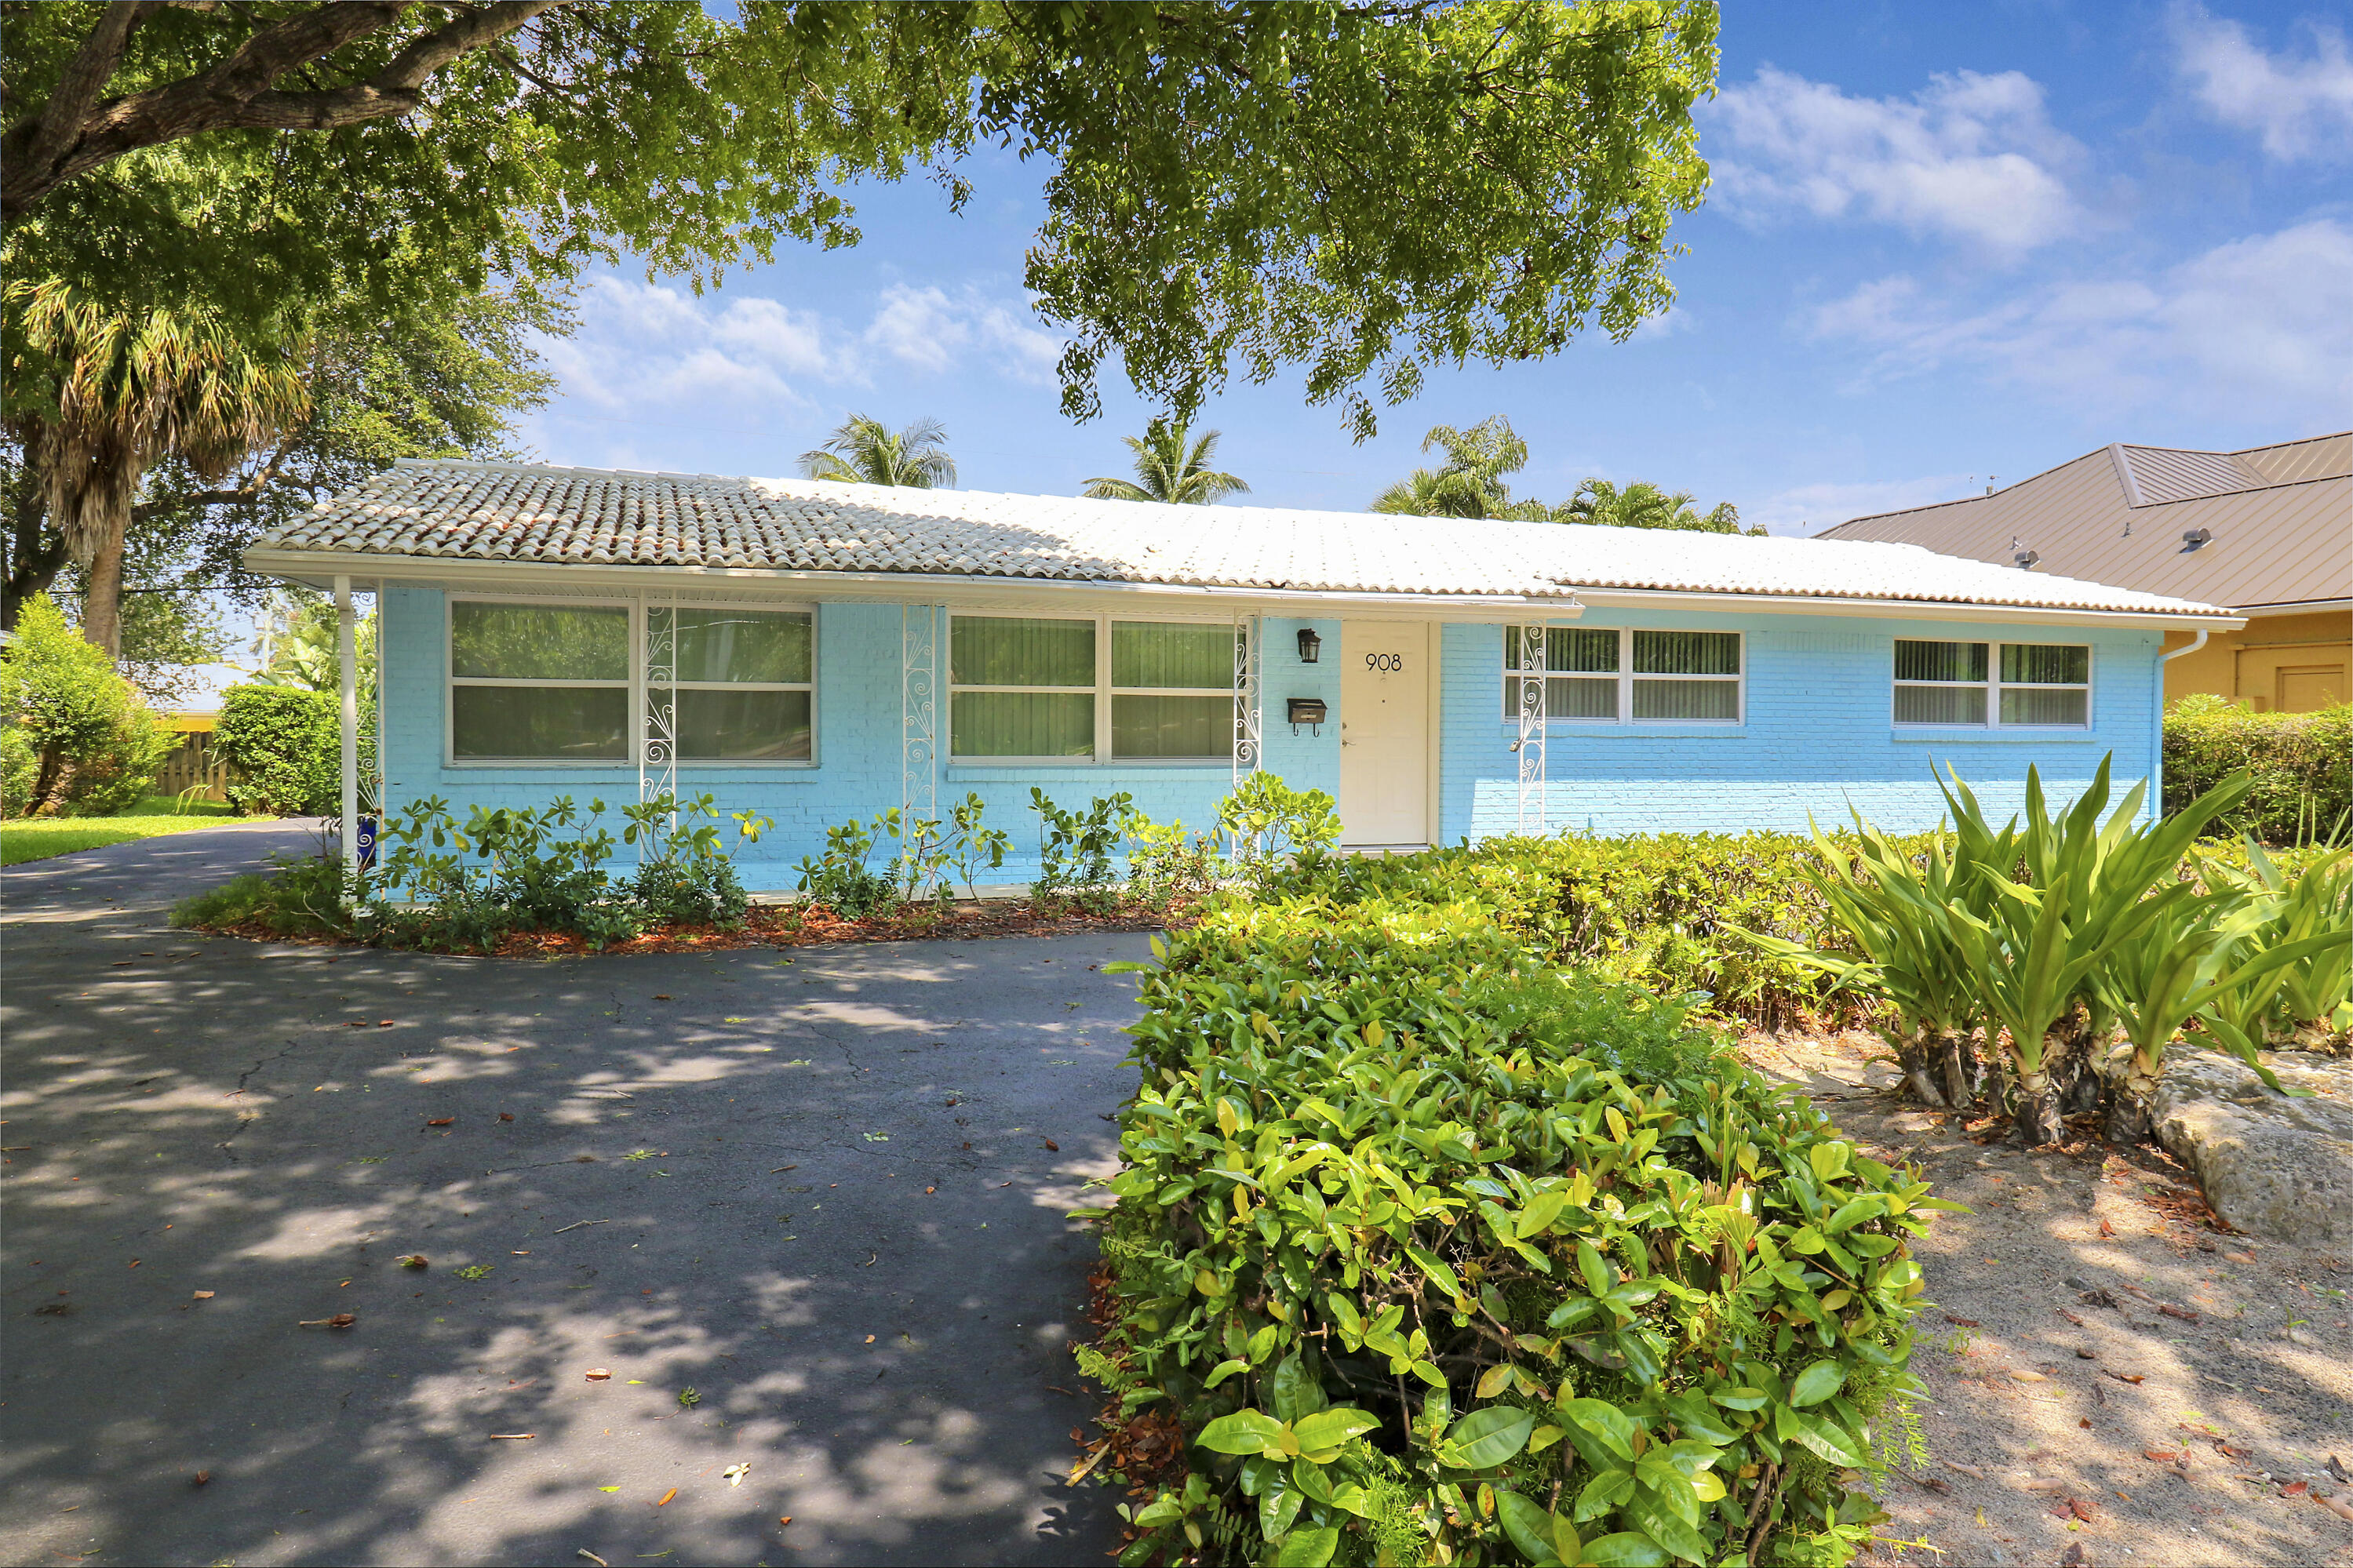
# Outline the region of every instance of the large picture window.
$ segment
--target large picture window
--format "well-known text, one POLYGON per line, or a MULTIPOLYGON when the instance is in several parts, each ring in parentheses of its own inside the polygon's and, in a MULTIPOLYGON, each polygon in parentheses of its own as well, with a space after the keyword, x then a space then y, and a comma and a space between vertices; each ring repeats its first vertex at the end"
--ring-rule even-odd
POLYGON ((630 758, 631 610, 625 605, 524 605, 459 600, 450 605, 450 747, 454 760, 627 761, 630 758))
POLYGON ((812 759, 814 617, 810 612, 705 605, 508 601, 455 598, 449 602, 449 753, 452 763, 633 763, 640 736, 670 738, 680 763, 805 763, 812 759))
POLYGON ((808 614, 703 605, 659 606, 648 608, 649 647, 670 649, 675 687, 654 686, 649 670, 648 702, 657 711, 673 703, 671 726, 680 762, 807 762, 811 756, 813 617, 808 614))
POLYGON ((1229 624, 1116 620, 1109 617, 1054 618, 957 616, 949 637, 951 754, 957 759, 1227 762, 1232 747, 1234 640, 1229 624))
MULTIPOLYGON (((1744 719, 1744 645, 1740 633, 1568 627, 1546 629, 1546 718, 1556 721, 1739 724, 1744 719)), ((1504 628, 1503 714, 1507 720, 1518 716, 1522 628, 1504 628)))
POLYGON ((1896 639, 1894 646, 1893 720, 1899 726, 2088 728, 2092 650, 2086 646, 1896 639))

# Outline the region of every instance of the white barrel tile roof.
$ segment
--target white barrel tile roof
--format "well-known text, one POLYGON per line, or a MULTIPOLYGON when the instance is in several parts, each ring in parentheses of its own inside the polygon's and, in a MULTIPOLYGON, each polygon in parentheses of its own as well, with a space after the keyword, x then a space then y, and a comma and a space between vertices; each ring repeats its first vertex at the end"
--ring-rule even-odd
POLYGON ((1361 594, 1544 596, 1609 588, 2073 608, 2143 613, 2214 613, 2212 606, 1934 553, 1915 545, 1221 506, 1196 508, 1060 497, 438 460, 404 462, 316 508, 259 545, 266 550, 518 562, 955 575, 1361 594))

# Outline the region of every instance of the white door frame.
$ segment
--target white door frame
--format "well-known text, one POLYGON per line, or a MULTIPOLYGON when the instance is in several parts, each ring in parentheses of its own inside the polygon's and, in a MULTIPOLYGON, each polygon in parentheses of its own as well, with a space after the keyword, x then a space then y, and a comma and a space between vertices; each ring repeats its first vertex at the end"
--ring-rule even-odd
MULTIPOLYGON (((1369 616, 1343 617, 1341 625, 1341 658, 1347 658, 1350 624, 1415 626, 1406 651, 1418 653, 1424 659, 1422 733, 1420 742, 1424 777, 1419 843, 1434 846, 1438 843, 1441 773, 1440 743, 1442 681, 1438 649, 1441 628, 1434 622, 1369 616)), ((1373 847, 1399 842, 1394 839, 1352 840, 1345 785, 1347 763, 1341 762, 1343 847, 1356 843, 1373 847)), ((1339 716, 1345 727, 1349 716, 1346 701, 1346 669, 1344 664, 1339 716)))

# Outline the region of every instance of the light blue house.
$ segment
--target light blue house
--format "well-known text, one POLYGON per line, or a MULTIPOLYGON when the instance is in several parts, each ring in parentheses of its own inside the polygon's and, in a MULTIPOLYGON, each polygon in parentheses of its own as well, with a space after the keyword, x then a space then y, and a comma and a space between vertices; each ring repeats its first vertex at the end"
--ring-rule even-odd
POLYGON ((776 822, 742 870, 747 887, 781 890, 831 824, 902 805, 928 815, 976 793, 1035 867, 1034 785, 1066 807, 1124 790, 1155 819, 1208 828, 1217 801, 1253 767, 1335 795, 1350 847, 1416 846, 1514 832, 1796 828, 1854 805, 1890 827, 1925 827, 1940 815, 1933 772, 1950 764, 1997 809, 2016 801, 2030 763, 2060 792, 2088 779, 2105 752, 2126 779, 2158 773, 2163 633, 2240 626, 2228 610, 1889 544, 1115 501, 436 460, 401 464, 249 552, 255 572, 381 598, 385 799, 537 806, 560 795, 622 801, 676 788, 776 822))

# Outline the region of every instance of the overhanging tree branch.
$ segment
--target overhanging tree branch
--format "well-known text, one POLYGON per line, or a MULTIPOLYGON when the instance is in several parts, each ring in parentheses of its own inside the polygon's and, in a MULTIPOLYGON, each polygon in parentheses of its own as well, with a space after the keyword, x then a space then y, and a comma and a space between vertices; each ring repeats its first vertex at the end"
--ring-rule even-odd
POLYGON ((219 129, 329 130, 409 113, 421 104, 423 84, 460 55, 492 43, 566 0, 510 0, 463 8, 447 24, 413 40, 364 82, 311 91, 275 91, 279 79, 398 22, 412 0, 348 0, 321 5, 256 32, 223 61, 199 75, 91 104, 115 66, 131 28, 153 6, 149 0, 120 0, 107 9, 41 110, 13 125, 0 141, 0 220, 15 222, 58 187, 123 153, 219 129))

